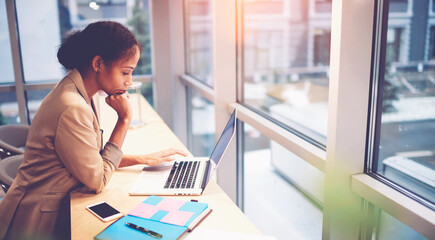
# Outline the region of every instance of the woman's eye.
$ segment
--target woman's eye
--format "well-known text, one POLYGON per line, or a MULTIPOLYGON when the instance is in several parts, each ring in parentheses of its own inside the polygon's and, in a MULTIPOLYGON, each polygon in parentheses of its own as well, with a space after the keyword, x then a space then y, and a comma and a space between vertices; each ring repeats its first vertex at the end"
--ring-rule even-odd
POLYGON ((129 75, 129 73, 123 72, 123 75, 129 75))

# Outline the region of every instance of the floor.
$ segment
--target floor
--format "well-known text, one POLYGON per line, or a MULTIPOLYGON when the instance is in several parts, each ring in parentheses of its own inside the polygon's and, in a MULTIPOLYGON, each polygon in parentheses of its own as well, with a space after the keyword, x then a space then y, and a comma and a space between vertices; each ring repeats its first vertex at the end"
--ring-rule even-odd
POLYGON ((275 236, 278 240, 291 239, 321 239, 322 227, 322 211, 317 206, 307 199, 307 197, 277 174, 274 169, 270 164, 270 149, 253 151, 245 153, 245 164, 244 168, 245 172, 244 211, 246 215, 257 227, 264 235, 275 236))

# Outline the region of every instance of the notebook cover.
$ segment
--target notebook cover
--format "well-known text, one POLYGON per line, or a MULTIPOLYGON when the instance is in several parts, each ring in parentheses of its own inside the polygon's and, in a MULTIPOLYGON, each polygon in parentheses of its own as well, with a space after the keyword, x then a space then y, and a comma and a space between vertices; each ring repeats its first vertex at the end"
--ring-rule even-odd
POLYGON ((190 225, 194 220, 200 216, 203 211, 208 208, 208 204, 204 203, 189 201, 185 201, 177 199, 163 197, 157 196, 150 196, 137 206, 127 214, 130 215, 144 218, 165 223, 186 227, 190 225))
POLYGON ((157 239, 147 234, 134 229, 127 226, 126 222, 132 223, 147 229, 154 231, 163 235, 162 240, 173 240, 179 238, 187 229, 187 227, 168 224, 152 220, 142 218, 134 216, 127 215, 113 223, 96 236, 94 239, 103 240, 131 240, 136 239, 153 240, 157 240, 157 239))

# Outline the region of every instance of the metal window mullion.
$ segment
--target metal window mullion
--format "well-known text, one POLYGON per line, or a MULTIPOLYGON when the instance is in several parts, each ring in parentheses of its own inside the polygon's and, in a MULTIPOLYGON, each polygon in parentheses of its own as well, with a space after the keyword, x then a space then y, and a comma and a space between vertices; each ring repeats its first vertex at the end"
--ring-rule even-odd
POLYGON ((238 108, 238 119, 252 126, 259 131, 264 135, 283 146, 290 151, 320 171, 325 172, 326 156, 326 152, 286 130, 277 125, 272 122, 240 104, 231 104, 228 108, 228 112, 231 112, 233 108, 238 108))
POLYGON ((191 54, 191 49, 190 44, 191 46, 190 31, 190 16, 189 1, 185 1, 183 0, 183 9, 184 15, 183 13, 184 33, 185 31, 184 38, 184 50, 185 72, 187 73, 191 73, 191 59, 190 52, 191 54))
MULTIPOLYGON (((244 2, 239 0, 236 3, 236 75, 236 102, 243 102, 244 100, 244 36, 243 32, 244 28, 244 2)), ((238 123, 237 136, 237 198, 237 204, 240 209, 244 212, 244 205, 245 201, 244 188, 245 184, 244 177, 244 169, 245 165, 244 164, 245 160, 244 156, 245 150, 245 140, 244 129, 245 127, 243 121, 237 119, 238 123)))
POLYGON ((23 87, 24 91, 29 91, 42 90, 51 89, 58 83, 48 82, 50 83, 45 83, 29 84, 27 83, 23 84, 23 87))
POLYGON ((0 88, 0 93, 10 92, 14 92, 15 90, 15 85, 9 84, 5 85, 1 85, 0 88))
POLYGON ((15 89, 18 106, 20 121, 21 124, 29 124, 28 111, 26 103, 26 97, 24 89, 24 77, 20 44, 18 24, 17 18, 15 1, 14 0, 10 1, 6 1, 6 5, 8 21, 8 26, 10 38, 11 47, 14 70, 15 84, 15 89))
POLYGON ((179 79, 180 79, 181 83, 185 85, 190 88, 194 89, 196 91, 202 96, 204 97, 209 101, 213 103, 214 103, 214 90, 210 87, 202 82, 199 81, 190 76, 186 75, 181 75, 179 79))
POLYGON ((153 81, 153 76, 151 75, 134 75, 133 77, 133 81, 141 82, 144 83, 148 83, 153 81))
POLYGON ((237 20, 236 29, 237 32, 236 37, 236 48, 237 52, 236 59, 237 63, 236 67, 237 77, 237 94, 236 99, 237 97, 237 102, 244 102, 244 67, 245 69, 244 60, 244 5, 244 1, 237 1, 237 5, 236 22, 237 20))
POLYGON ((415 230, 419 233, 429 238, 433 237, 435 233, 435 213, 433 210, 406 196, 394 188, 383 183, 369 175, 361 173, 362 174, 355 174, 351 176, 351 190, 358 195, 374 204, 374 205, 415 230))

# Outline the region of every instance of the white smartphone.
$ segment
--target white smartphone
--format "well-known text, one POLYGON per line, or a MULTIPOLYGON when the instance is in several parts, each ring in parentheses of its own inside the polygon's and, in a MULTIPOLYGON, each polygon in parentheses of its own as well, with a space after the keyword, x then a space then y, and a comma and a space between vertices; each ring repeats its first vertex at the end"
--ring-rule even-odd
POLYGON ((100 202, 93 204, 86 207, 90 212, 96 216, 101 220, 105 222, 115 219, 116 219, 123 216, 123 214, 105 202, 100 202))

